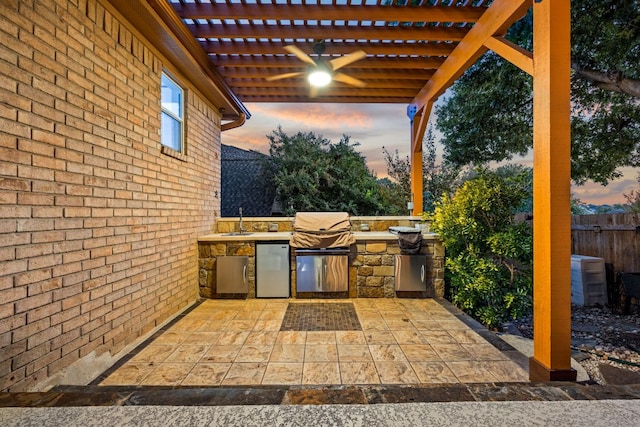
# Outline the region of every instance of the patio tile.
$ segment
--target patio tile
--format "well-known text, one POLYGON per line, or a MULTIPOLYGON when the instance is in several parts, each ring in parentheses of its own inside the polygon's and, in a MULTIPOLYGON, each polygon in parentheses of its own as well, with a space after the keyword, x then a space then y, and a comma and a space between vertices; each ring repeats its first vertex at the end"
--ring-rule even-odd
POLYGON ((101 382, 101 385, 137 385, 149 374, 157 367, 153 364, 141 362, 142 363, 128 363, 122 366, 101 382))
POLYGON ((222 385, 255 385, 260 384, 264 375, 268 363, 233 363, 222 382, 222 385))
POLYGON ((273 320, 282 321, 284 317, 285 313, 285 310, 263 310, 259 317, 259 320, 273 320))
POLYGON ((339 344, 349 345, 358 344, 367 344, 366 339, 364 333, 361 331, 336 331, 335 333, 336 339, 336 343, 339 344))
POLYGON ((252 331, 248 336, 244 344, 247 345, 271 345, 275 344, 276 339, 278 335, 278 332, 272 331, 252 331))
POLYGON ((341 384, 339 366, 337 362, 304 362, 302 384, 315 384, 320 385, 341 384))
POLYGON ((442 330, 442 327, 437 321, 433 320, 412 320, 412 322, 415 328, 419 330, 442 330))
POLYGON ((368 345, 364 344, 358 344, 354 345, 337 345, 338 357, 339 362, 360 362, 371 361, 372 357, 368 345))
POLYGON ((389 330, 389 329, 385 321, 381 319, 371 320, 367 319, 363 319, 360 321, 363 332, 364 331, 373 330, 378 330, 380 331, 385 330, 389 330))
POLYGON ((498 380, 496 378, 485 364, 471 361, 447 361, 446 364, 458 379, 461 383, 473 383, 494 382, 498 380))
POLYGON ((247 337, 249 336, 249 332, 225 331, 220 334, 217 341, 216 340, 216 345, 241 345, 245 342, 247 337))
POLYGON ((423 361, 441 361, 441 358, 431 346, 426 344, 420 344, 416 345, 412 344, 401 344, 400 347, 404 354, 407 360, 411 362, 416 361, 416 362, 423 361))
POLYGON ((175 351, 168 356, 165 360, 165 362, 196 362, 201 359, 207 350, 209 346, 203 345, 180 345, 176 347, 175 351))
POLYGON ((276 344, 291 344, 302 345, 306 344, 306 339, 307 331, 280 331, 276 339, 276 344))
POLYGON ((140 382, 140 385, 156 385, 160 386, 167 385, 178 385, 185 379, 195 364, 191 363, 161 363, 148 375, 140 382))
POLYGON ((375 363, 381 382, 385 384, 415 384, 419 382, 419 380, 408 361, 401 361, 397 362, 393 361, 376 361, 375 363))
POLYGON ((432 348, 436 351, 443 361, 449 362, 450 361, 468 361, 474 359, 473 355, 468 352, 462 345, 458 344, 432 344, 432 348))
POLYGON ((199 386, 220 385, 226 374, 231 366, 231 363, 197 363, 184 380, 182 381, 181 385, 190 386, 199 386))
POLYGON ((336 344, 336 338, 335 331, 307 331, 306 342, 307 345, 312 344, 336 344))
POLYGON ((410 363, 421 383, 433 384, 450 383, 459 383, 458 378, 451 371, 444 362, 435 362, 431 361, 427 362, 423 361, 414 361, 410 363))
POLYGON ((257 320, 253 328, 254 331, 279 331, 281 327, 282 320, 257 320))
POLYGON ((273 346, 251 345, 244 345, 240 350, 237 355, 235 359, 235 363, 248 362, 268 362, 270 357, 273 346))
POLYGON ((452 330, 468 330, 468 326, 462 322, 458 320, 450 320, 451 316, 442 318, 437 318, 437 316, 434 316, 435 320, 440 324, 442 329, 449 331, 452 330))
POLYGON ((486 362, 482 362, 483 366, 487 368, 499 382, 529 382, 529 374, 514 362, 510 361, 488 361, 486 362))
POLYGON ((417 330, 413 324, 410 320, 405 318, 406 319, 386 319, 385 321, 389 329, 393 331, 398 330, 417 330))
POLYGON ((207 345, 211 345, 215 343, 221 332, 205 332, 197 331, 199 332, 194 332, 190 334, 182 341, 181 345, 194 345, 198 344, 207 345))
POLYGON ((219 363, 228 362, 233 362, 242 347, 241 345, 212 345, 199 362, 215 362, 219 363))
POLYGON ((370 352, 372 357, 374 361, 407 361, 405 355, 399 345, 395 344, 384 344, 382 345, 369 345, 370 352))
POLYGON ((236 332, 248 331, 252 331, 257 320, 237 320, 233 319, 235 320, 228 321, 225 327, 225 331, 236 332))
POLYGON ((131 359, 134 362, 151 362, 158 363, 162 362, 175 350, 176 346, 167 344, 163 345, 153 345, 153 344, 146 347, 131 359))
POLYGON ((195 331, 205 323, 206 323, 206 319, 193 318, 189 317, 186 317, 171 326, 172 331, 195 331))
POLYGON ((262 384, 268 384, 272 385, 281 384, 286 385, 297 384, 301 384, 302 380, 303 363, 268 363, 264 376, 262 380, 262 384))
POLYGON ((473 355, 474 359, 476 360, 499 361, 510 360, 508 357, 493 346, 487 343, 488 344, 462 344, 463 348, 473 355))
POLYGON ((304 362, 325 362, 336 361, 338 360, 337 349, 335 344, 321 344, 311 345, 307 344, 305 348, 304 362))
POLYGON ((380 380, 374 362, 340 362, 339 366, 342 384, 379 384, 380 380))
POLYGON ((391 331, 398 344, 428 344, 427 340, 423 337, 421 333, 416 330, 399 330, 395 331, 391 331))
POLYGON ((447 332, 459 343, 464 344, 472 343, 475 344, 487 344, 487 341, 475 332, 471 330, 468 329, 464 330, 451 330, 447 332))
POLYGON ((389 331, 365 331, 365 338, 368 344, 398 344, 393 334, 389 331))
POLYGON ((271 353, 270 357, 269 362, 285 362, 289 363, 296 362, 300 362, 304 361, 305 349, 305 345, 289 344, 275 344, 271 353))
POLYGON ((159 337, 154 340, 154 344, 178 344, 182 342, 186 337, 186 333, 182 332, 164 331, 159 337))
POLYGON ((258 320, 261 314, 261 309, 259 310, 258 310, 239 311, 235 317, 234 320, 258 320))
POLYGON ((450 335, 447 331, 441 330, 433 330, 421 331, 421 334, 426 340, 429 344, 456 344, 457 342, 452 335, 450 335))

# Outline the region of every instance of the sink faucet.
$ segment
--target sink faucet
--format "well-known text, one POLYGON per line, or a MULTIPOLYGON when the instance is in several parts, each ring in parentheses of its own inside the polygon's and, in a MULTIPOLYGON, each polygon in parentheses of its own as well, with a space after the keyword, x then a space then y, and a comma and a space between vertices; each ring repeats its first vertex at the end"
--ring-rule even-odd
POLYGON ((243 234, 245 231, 243 224, 242 209, 242 207, 240 207, 239 210, 239 234, 243 234))

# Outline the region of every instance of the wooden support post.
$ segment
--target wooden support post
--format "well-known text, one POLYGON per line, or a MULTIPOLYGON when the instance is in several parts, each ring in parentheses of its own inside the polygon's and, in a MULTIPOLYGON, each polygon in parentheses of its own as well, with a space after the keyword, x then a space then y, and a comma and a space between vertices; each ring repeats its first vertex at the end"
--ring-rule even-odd
POLYGON ((571 369, 570 341, 571 337, 571 294, 570 259, 571 247, 570 214, 570 0, 543 0, 534 3, 534 64, 533 83, 534 87, 533 106, 534 191, 533 214, 534 248, 534 354, 530 361, 530 380, 538 381, 576 380, 576 371, 571 369))
POLYGON ((427 102, 420 110, 416 111, 414 106, 408 106, 407 113, 410 118, 411 130, 411 154, 410 158, 411 170, 411 191, 413 198, 413 207, 412 214, 417 215, 423 212, 423 169, 422 142, 432 107, 433 102, 427 102))

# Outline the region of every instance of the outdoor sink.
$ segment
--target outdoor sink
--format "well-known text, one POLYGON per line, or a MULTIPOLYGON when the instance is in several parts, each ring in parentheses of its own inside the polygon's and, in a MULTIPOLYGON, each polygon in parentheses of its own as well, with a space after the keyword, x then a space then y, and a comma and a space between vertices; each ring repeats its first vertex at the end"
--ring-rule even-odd
POLYGON ((223 236, 246 236, 254 234, 251 232, 231 232, 229 233, 223 234, 223 236))

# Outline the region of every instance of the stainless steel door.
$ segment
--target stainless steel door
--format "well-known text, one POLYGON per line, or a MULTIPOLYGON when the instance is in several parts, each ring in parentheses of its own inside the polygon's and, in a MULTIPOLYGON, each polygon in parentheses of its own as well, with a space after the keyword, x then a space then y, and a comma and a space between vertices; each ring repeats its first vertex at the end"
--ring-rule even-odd
POLYGON ((285 243, 256 243, 256 297, 261 298, 288 298, 290 295, 290 278, 289 245, 285 243))
POLYGON ((296 286, 297 292, 339 292, 348 291, 348 255, 296 255, 296 286))
POLYGON ((248 280, 247 275, 248 257, 244 256, 219 256, 216 261, 216 293, 222 294, 227 293, 248 293, 248 280))
POLYGON ((396 255, 395 260, 395 287, 396 291, 426 291, 426 257, 423 255, 396 255))

